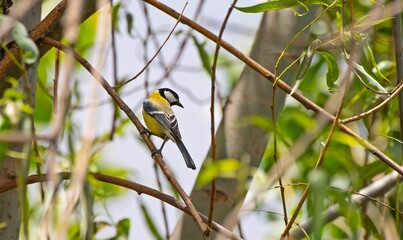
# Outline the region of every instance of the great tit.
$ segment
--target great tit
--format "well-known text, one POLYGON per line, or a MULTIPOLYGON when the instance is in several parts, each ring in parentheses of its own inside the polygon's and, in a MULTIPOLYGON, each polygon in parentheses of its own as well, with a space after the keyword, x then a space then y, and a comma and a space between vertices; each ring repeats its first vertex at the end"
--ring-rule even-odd
POLYGON ((160 149, 158 150, 161 152, 164 145, 168 139, 172 140, 178 147, 185 160, 187 167, 193 169, 197 169, 189 153, 185 147, 181 139, 181 135, 178 127, 178 123, 171 106, 175 105, 179 106, 183 108, 183 105, 179 101, 179 97, 177 93, 170 89, 166 88, 162 88, 152 92, 143 102, 143 108, 142 112, 145 123, 149 130, 151 134, 158 136, 164 140, 160 149))

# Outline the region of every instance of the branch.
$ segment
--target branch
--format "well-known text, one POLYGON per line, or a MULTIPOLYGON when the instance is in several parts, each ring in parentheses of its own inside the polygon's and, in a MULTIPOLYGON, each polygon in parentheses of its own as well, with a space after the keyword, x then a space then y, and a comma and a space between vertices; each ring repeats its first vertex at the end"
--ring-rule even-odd
POLYGON ((397 87, 390 96, 389 96, 379 104, 373 108, 365 112, 359 114, 355 116, 350 117, 345 119, 340 120, 341 123, 346 124, 344 123, 349 123, 355 121, 357 121, 372 114, 373 114, 384 107, 392 100, 397 96, 401 96, 399 95, 403 87, 403 82, 400 82, 397 87))
MULTIPOLYGON (((87 173, 92 177, 101 182, 107 183, 122 187, 136 191, 138 195, 145 194, 151 196, 164 202, 192 216, 192 214, 188 207, 183 203, 177 200, 173 197, 157 190, 138 183, 119 178, 113 176, 107 175, 100 173, 87 173)), ((222 226, 215 222, 213 222, 212 227, 216 232, 221 234, 229 239, 235 239, 240 240, 241 238, 222 226)), ((26 184, 30 184, 37 183, 45 181, 52 181, 47 174, 41 174, 39 175, 31 175, 26 178, 26 184)), ((0 193, 2 193, 13 189, 17 187, 18 185, 17 181, 10 181, 0 186, 0 193)), ((61 172, 57 174, 59 175, 60 179, 65 180, 70 179, 72 174, 69 172, 61 172)), ((205 223, 207 223, 208 219, 204 214, 198 213, 198 214, 205 223)))
MULTIPOLYGON (((211 144, 211 154, 212 162, 215 163, 216 161, 216 155, 215 122, 215 100, 216 78, 216 71, 218 58, 220 47, 220 42, 224 33, 227 23, 232 12, 238 0, 234 0, 228 10, 221 27, 218 37, 214 54, 211 75, 211 93, 210 112, 211 128, 210 126, 211 144)), ((211 226, 213 219, 214 207, 216 195, 216 180, 214 177, 211 184, 210 200, 208 218, 209 216, 208 226, 211 226)))
MULTIPOLYGON (((76 52, 72 49, 64 45, 59 42, 46 37, 40 39, 41 42, 57 48, 62 51, 66 53, 71 53, 76 60, 93 75, 93 76, 101 85, 107 92, 112 98, 122 111, 124 111, 128 117, 136 127, 147 146, 151 152, 156 152, 157 149, 151 140, 146 130, 134 113, 130 108, 120 97, 115 91, 97 70, 91 66, 91 64, 76 52)), ((194 206, 191 200, 177 181, 168 167, 163 160, 161 154, 157 153, 153 155, 154 159, 158 164, 162 170, 168 180, 177 191, 191 212, 194 219, 198 225, 203 234, 207 233, 207 229, 194 206)))
MULTIPOLYGON (((357 142, 371 153, 376 156, 386 164, 403 176, 403 168, 397 164, 381 151, 345 125, 338 122, 337 125, 342 131, 352 136, 357 142)), ((255 61, 224 40, 220 39, 220 45, 230 53, 235 56, 268 80, 272 82, 274 81, 274 74, 255 61)), ((294 92, 292 97, 299 102, 306 108, 311 110, 325 117, 329 123, 335 121, 335 117, 313 102, 308 99, 298 92, 294 92)), ((187 25, 193 29, 216 43, 218 42, 218 37, 214 34, 195 22, 185 16, 182 15, 180 20, 183 24, 187 25)), ((165 13, 176 19, 179 17, 179 13, 173 9, 156 0, 143 0, 165 13)), ((276 84, 280 89, 289 94, 292 89, 289 85, 282 80, 278 79, 276 84)))

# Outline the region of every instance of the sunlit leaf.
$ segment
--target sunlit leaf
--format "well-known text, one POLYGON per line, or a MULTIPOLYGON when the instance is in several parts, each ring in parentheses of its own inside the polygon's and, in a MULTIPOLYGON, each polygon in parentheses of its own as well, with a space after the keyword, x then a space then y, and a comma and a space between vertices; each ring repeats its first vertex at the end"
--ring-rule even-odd
POLYGON ((273 130, 273 125, 271 119, 270 119, 265 116, 261 116, 255 115, 241 121, 240 125, 241 127, 251 125, 255 126, 267 132, 272 132, 273 130))
POLYGON ((359 146, 359 145, 356 139, 350 135, 346 134, 347 133, 339 132, 338 131, 334 133, 332 140, 334 141, 350 147, 359 146))
POLYGON ((337 81, 339 75, 339 71, 337 62, 335 58, 330 54, 326 52, 323 52, 317 51, 327 63, 328 71, 326 75, 326 81, 330 92, 334 92, 337 87, 335 83, 333 82, 337 81))
POLYGON ((243 164, 238 160, 234 159, 221 159, 221 160, 214 161, 216 162, 211 161, 204 165, 202 170, 201 171, 197 180, 197 184, 201 186, 202 186, 209 183, 215 178, 219 176, 222 177, 234 178, 237 176, 237 172, 243 164))
POLYGON ((234 7, 238 10, 242 12, 249 13, 257 13, 266 11, 282 9, 295 7, 302 6, 304 7, 312 5, 320 5, 329 6, 326 2, 318 0, 273 0, 267 2, 247 7, 234 7))
POLYGON ((89 53, 91 53, 91 49, 94 45, 96 38, 98 26, 99 13, 95 13, 97 14, 94 14, 86 20, 81 24, 80 23, 78 38, 75 44, 75 48, 79 53, 85 57, 89 53))

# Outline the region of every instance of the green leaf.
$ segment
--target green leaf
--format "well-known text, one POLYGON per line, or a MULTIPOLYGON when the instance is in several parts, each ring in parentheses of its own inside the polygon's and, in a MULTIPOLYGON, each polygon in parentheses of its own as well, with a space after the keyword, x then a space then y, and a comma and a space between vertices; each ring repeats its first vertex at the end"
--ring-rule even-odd
POLYGON ((206 50, 205 49, 206 42, 200 43, 197 39, 196 37, 192 36, 192 38, 198 50, 199 55, 202 62, 204 68, 209 74, 210 76, 212 73, 212 69, 209 56, 206 50))
POLYGON ((365 21, 364 20, 371 17, 370 13, 360 18, 356 21, 355 26, 357 28, 368 26, 373 26, 378 25, 382 23, 393 19, 393 17, 389 17, 377 20, 371 22, 365 21))
POLYGON ((379 78, 383 78, 385 80, 390 83, 389 79, 386 78, 382 73, 378 67, 378 65, 375 59, 374 55, 370 46, 368 43, 365 43, 364 53, 366 57, 371 63, 372 64, 374 69, 373 68, 373 73, 377 75, 379 78))
MULTIPOLYGON (((8 117, 4 117, 0 119, 1 120, 0 125, 0 132, 5 132, 3 131, 9 130, 13 128, 13 125, 8 117)), ((0 163, 3 161, 4 157, 7 152, 9 147, 9 143, 7 142, 0 142, 0 163)))
POLYGON ((321 44, 321 42, 319 39, 315 39, 317 40, 312 41, 308 48, 302 61, 299 67, 297 74, 295 83, 293 88, 289 95, 291 95, 297 90, 303 79, 307 71, 311 65, 312 60, 317 49, 321 44))
POLYGON ((37 86, 36 90, 35 99, 35 106, 34 117, 35 123, 49 123, 51 119, 52 115, 53 104, 51 99, 50 98, 44 91, 42 88, 37 86))
POLYGON ((353 64, 354 68, 360 72, 364 75, 365 75, 366 79, 367 79, 369 84, 375 87, 381 92, 387 94, 388 92, 382 85, 367 72, 364 68, 364 67, 355 62, 353 62, 353 64))
POLYGON ((323 52, 317 51, 327 63, 328 71, 326 75, 326 81, 330 92, 334 92, 337 87, 337 85, 333 82, 337 81, 339 75, 339 71, 337 62, 335 58, 330 54, 326 52, 323 52))
POLYGON ((80 239, 93 239, 94 232, 93 223, 94 215, 93 211, 94 203, 94 197, 92 193, 92 189, 90 184, 88 180, 86 180, 83 185, 83 192, 81 196, 80 197, 80 204, 82 217, 80 223, 80 239))
POLYGON ((241 120, 240 125, 242 127, 252 125, 257 127, 267 132, 272 132, 273 130, 273 125, 271 119, 267 118, 266 116, 254 115, 252 116, 241 120))
POLYGON ((273 0, 267 2, 247 7, 234 7, 238 10, 242 12, 249 13, 256 13, 273 10, 277 10, 282 9, 295 7, 302 6, 305 8, 310 5, 320 5, 329 6, 324 1, 316 0, 273 0))
POLYGON ((350 147, 355 147, 359 146, 359 144, 355 138, 350 135, 347 134, 343 132, 336 131, 333 136, 332 139, 334 142, 337 142, 350 147))
MULTIPOLYGON (((23 24, 17 21, 14 26, 11 33, 13 38, 16 43, 20 48, 22 51, 22 60, 28 64, 33 64, 38 59, 39 55, 39 51, 36 45, 33 40, 29 38, 28 32, 23 24)), ((9 17, 4 15, 0 15, 0 25, 2 24, 9 19, 9 17)))
POLYGON ((359 168, 359 173, 360 177, 362 180, 371 179, 376 176, 382 173, 384 173, 388 171, 388 166, 381 161, 374 161, 374 162, 367 164, 360 169, 359 168))
POLYGON ((233 159, 222 159, 215 161, 211 161, 204 165, 204 166, 199 175, 199 176, 196 181, 199 186, 202 186, 209 183, 215 178, 219 176, 222 177, 232 178, 236 178, 238 172, 243 165, 242 164, 239 160, 233 159))
MULTIPOLYGON (((93 188, 93 193, 96 199, 96 200, 109 198, 118 197, 127 192, 127 189, 122 188, 118 186, 112 184, 108 184, 98 181, 90 176, 88 179, 91 184, 93 188)), ((114 176, 118 176, 126 180, 131 172, 126 168, 121 167, 114 165, 114 166, 103 164, 98 162, 95 164, 91 164, 90 168, 92 172, 101 172, 108 175, 114 176)), ((113 160, 108 159, 111 161, 113 160)))
POLYGON ((124 218, 117 223, 116 228, 116 236, 112 239, 117 239, 115 240, 122 239, 128 239, 130 228, 130 219, 128 218, 124 218))
POLYGON ((325 203, 327 199, 328 181, 327 173, 319 168, 310 175, 311 181, 311 196, 313 204, 313 229, 314 239, 321 239, 323 228, 324 223, 325 223, 323 214, 322 214, 325 209, 325 203))
POLYGON ((85 57, 86 57, 88 53, 93 53, 89 50, 91 50, 95 43, 96 39, 98 26, 99 14, 94 14, 86 20, 80 25, 78 38, 75 45, 75 49, 81 54, 85 57))
POLYGON ((159 240, 163 240, 163 238, 160 234, 155 224, 154 223, 155 220, 153 219, 152 218, 148 211, 147 207, 142 203, 140 204, 143 216, 145 218, 148 228, 154 237, 154 238, 159 240))
POLYGON ((112 9, 112 21, 114 25, 114 28, 116 32, 119 32, 119 22, 118 24, 119 16, 119 11, 122 6, 122 4, 123 3, 119 2, 115 4, 112 9))
POLYGON ((127 31, 130 36, 133 36, 132 29, 133 31, 133 25, 134 19, 132 14, 128 13, 126 13, 127 30, 127 31))

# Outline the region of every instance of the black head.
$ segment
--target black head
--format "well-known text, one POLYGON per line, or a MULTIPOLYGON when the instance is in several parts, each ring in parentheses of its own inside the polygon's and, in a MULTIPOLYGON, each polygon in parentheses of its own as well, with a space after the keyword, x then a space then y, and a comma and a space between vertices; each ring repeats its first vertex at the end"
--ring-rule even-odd
POLYGON ((163 88, 159 89, 159 94, 169 102, 171 106, 175 105, 179 106, 183 108, 183 106, 179 101, 179 97, 177 93, 172 90, 168 88, 163 88))

